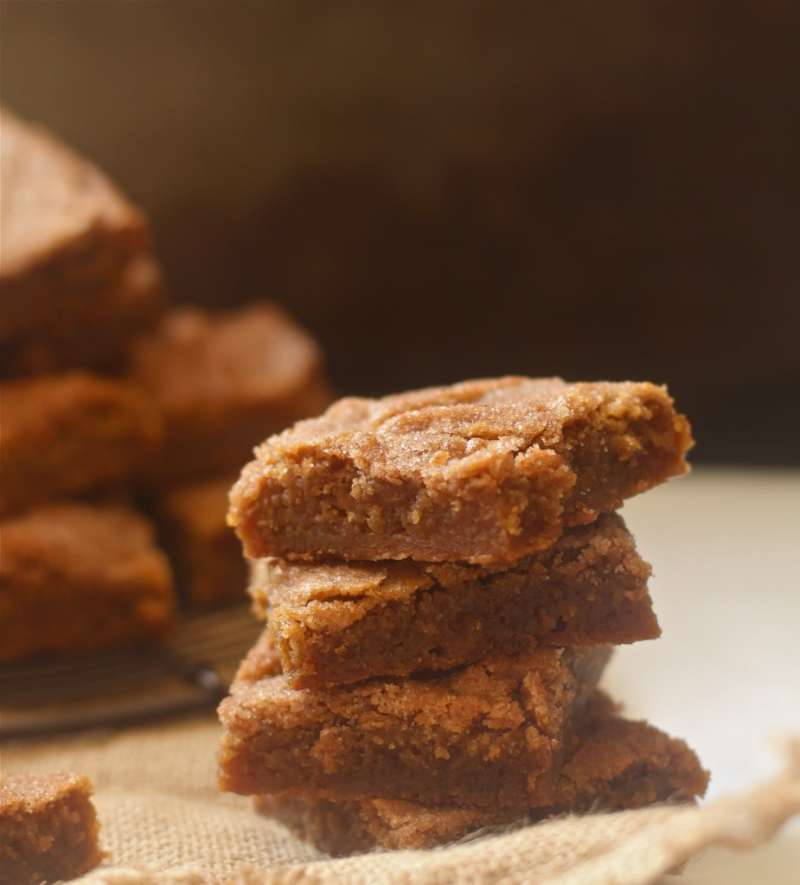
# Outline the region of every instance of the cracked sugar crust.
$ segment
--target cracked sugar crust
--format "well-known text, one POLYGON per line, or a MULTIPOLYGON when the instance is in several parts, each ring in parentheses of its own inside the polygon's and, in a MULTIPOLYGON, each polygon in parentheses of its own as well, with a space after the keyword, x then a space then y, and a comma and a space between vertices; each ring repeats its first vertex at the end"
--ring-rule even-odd
POLYGON ((64 316, 97 300, 97 291, 115 284, 129 259, 149 252, 149 228, 143 215, 116 188, 102 172, 42 128, 23 121, 0 108, 0 176, 1 182, 0 219, 3 235, 0 257, 0 340, 4 343, 10 338, 51 326, 54 311, 64 316))
POLYGON ((646 585, 652 569, 636 552, 634 541, 618 514, 603 514, 594 524, 568 529, 551 548, 505 567, 413 562, 347 563, 333 562, 309 563, 267 559, 251 563, 250 591, 257 614, 266 619, 285 674, 294 688, 312 687, 353 682, 376 676, 404 676, 419 670, 442 671, 493 655, 518 653, 531 643, 560 646, 631 642, 658 637, 660 632, 646 585))
POLYGON ((140 214, 97 168, 40 127, 24 122, 3 109, 0 116, 3 132, 0 154, 3 186, 2 215, 4 237, 0 273, 2 277, 19 273, 77 245, 88 236, 140 236, 144 223, 140 214))
POLYGON ((175 601, 171 572, 166 557, 155 545, 155 531, 147 520, 126 508, 80 504, 48 505, 0 523, 4 551, 0 560, 0 622, 4 638, 0 648, 0 662, 43 653, 74 652, 133 645, 161 638, 174 624, 175 601))
POLYGON ((437 804, 526 806, 532 792, 544 789, 570 732, 572 719, 596 684, 609 657, 611 649, 539 649, 512 657, 497 658, 447 673, 400 680, 374 680, 350 686, 315 690, 292 690, 280 669, 266 635, 242 665, 229 697, 219 708, 224 730, 220 753, 220 782, 223 789, 244 794, 277 793, 338 798, 359 795, 388 795, 407 800, 437 804))
POLYGON ((425 849, 454 841, 480 828, 534 821, 555 815, 596 810, 610 811, 635 808, 666 801, 691 801, 704 794, 709 778, 693 752, 682 740, 670 737, 649 724, 620 718, 607 698, 599 691, 589 704, 589 713, 580 725, 550 793, 539 806, 531 806, 523 817, 505 808, 478 808, 463 806, 427 806, 389 798, 356 798, 342 801, 306 800, 294 797, 259 796, 255 802, 258 810, 279 820, 320 849, 336 856, 374 849, 425 849))
POLYGON ((98 865, 104 856, 98 846, 99 827, 91 798, 91 783, 86 776, 60 772, 46 775, 0 775, 0 885, 37 885, 42 881, 51 882, 76 878, 98 865))
POLYGON ((212 312, 187 307, 171 310, 155 331, 139 340, 132 350, 131 377, 150 394, 165 417, 167 443, 153 479, 155 486, 238 471, 259 440, 325 408, 332 399, 324 376, 322 355, 315 341, 283 311, 270 302, 256 302, 235 311, 212 312))
POLYGON ((649 383, 566 383, 559 379, 506 378, 471 381, 372 400, 353 398, 341 400, 318 418, 302 422, 261 444, 232 491, 229 518, 250 557, 277 556, 290 559, 310 559, 328 555, 350 560, 412 559, 422 561, 460 561, 484 564, 507 562, 549 547, 567 526, 589 523, 600 513, 618 508, 624 500, 688 469, 684 457, 692 442, 687 418, 676 413, 666 389, 649 383))
POLYGON ((125 350, 132 337, 148 329, 161 310, 163 293, 160 270, 151 252, 147 220, 96 167, 41 128, 21 120, 0 107, 0 192, 0 228, 3 237, 0 252, 0 373, 5 376, 39 374, 77 367, 119 371, 125 350))

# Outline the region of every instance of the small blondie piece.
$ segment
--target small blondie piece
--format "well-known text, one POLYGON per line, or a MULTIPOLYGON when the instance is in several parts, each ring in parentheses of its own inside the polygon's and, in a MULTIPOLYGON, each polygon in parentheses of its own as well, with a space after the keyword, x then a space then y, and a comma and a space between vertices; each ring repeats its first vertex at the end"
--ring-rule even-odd
POLYGON ((91 798, 92 788, 88 777, 66 773, 55 773, 47 775, 0 775, 0 885, 38 885, 76 878, 97 866, 104 859, 98 844, 99 825, 91 798))
POLYGON ((3 417, 0 427, 0 464, 3 480, 0 496, 0 515, 8 515, 48 501, 121 489, 135 481, 157 450, 161 440, 161 424, 159 415, 141 392, 129 384, 80 372, 15 381, 0 385, 3 417))
POLYGON ((191 606, 206 608, 234 601, 244 602, 246 598, 247 566, 242 556, 240 544, 225 519, 231 479, 213 479, 177 487, 167 492, 158 502, 159 521, 164 544, 174 568, 177 586, 184 600, 191 606))
POLYGON ((131 645, 160 639, 173 625, 175 602, 171 573, 165 556, 155 546, 152 526, 140 515, 119 507, 63 504, 44 507, 0 523, 3 546, 0 571, 0 662, 45 653, 87 651, 131 645))
POLYGON ((628 721, 614 714, 610 704, 600 693, 592 700, 593 715, 587 717, 572 742, 571 751, 553 782, 550 794, 541 796, 538 804, 532 804, 523 817, 503 807, 426 806, 394 799, 365 798, 337 801, 267 796, 257 797, 256 806, 263 813, 277 818, 318 848, 336 857, 373 849, 426 849, 457 840, 476 830, 521 821, 536 821, 555 815, 593 810, 611 811, 637 808, 665 801, 689 802, 703 795, 709 779, 692 750, 681 740, 672 738, 644 722, 628 721))
POLYGON ((259 441, 300 419, 319 413, 331 400, 323 375, 321 353, 312 338, 275 305, 263 301, 235 311, 210 313, 194 308, 180 308, 168 313, 156 331, 138 341, 133 349, 131 375, 150 394, 166 418, 166 444, 153 481, 175 483, 239 470, 259 441))
POLYGON ((327 555, 350 560, 406 559, 491 564, 510 562, 549 547, 567 527, 592 522, 600 513, 618 508, 625 499, 686 471, 685 455, 692 442, 687 418, 676 413, 666 389, 649 383, 566 383, 560 379, 505 378, 471 381, 371 400, 355 398, 342 399, 318 418, 302 422, 262 444, 232 492, 229 517, 251 558, 270 556, 307 560, 327 555))
POLYGON ((604 514, 593 524, 567 530, 553 547, 503 568, 462 564, 401 562, 361 563, 306 563, 269 559, 253 562, 250 590, 257 613, 264 618, 291 687, 302 688, 353 682, 376 676, 405 676, 414 672, 446 670, 492 656, 517 654, 534 640, 541 645, 565 646, 626 643, 657 637, 660 632, 646 584, 652 569, 637 554, 633 539, 618 514, 604 514))
POLYGON ((374 680, 349 686, 315 690, 293 690, 284 675, 258 676, 280 669, 267 640, 263 638, 242 666, 228 698, 219 707, 224 729, 220 755, 222 789, 243 794, 281 793, 335 799, 384 795, 425 804, 527 807, 529 796, 548 780, 570 732, 573 719, 597 683, 611 652, 606 646, 583 649, 537 649, 512 657, 497 658, 441 675, 400 680, 374 680))

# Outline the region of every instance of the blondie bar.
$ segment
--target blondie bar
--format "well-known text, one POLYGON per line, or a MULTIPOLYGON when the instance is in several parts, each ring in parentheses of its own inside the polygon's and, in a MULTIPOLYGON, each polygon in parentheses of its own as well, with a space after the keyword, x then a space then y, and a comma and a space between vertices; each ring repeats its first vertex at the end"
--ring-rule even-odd
POLYGON ((231 601, 246 599, 247 569, 237 538, 225 521, 231 479, 213 479, 177 487, 165 494, 158 502, 159 519, 162 536, 175 571, 177 585, 184 599, 192 606, 208 607, 231 601))
POLYGON ((68 335, 83 338, 91 349, 95 339, 103 337, 101 329, 82 327, 82 320, 107 300, 109 291, 117 285, 133 258, 149 255, 149 229, 143 216, 98 169, 40 128, 22 121, 6 111, 0 111, 0 185, 3 197, 0 207, 3 240, 0 252, 0 350, 25 353, 26 348, 68 335))
POLYGON ((43 507, 0 523, 3 545, 0 573, 0 660, 9 660, 44 653, 91 650, 136 644, 157 639, 172 627, 175 604, 171 574, 165 556, 154 546, 152 526, 142 517, 121 507, 62 504, 43 507))
POLYGON ((104 856, 98 846, 99 826, 91 799, 91 783, 85 776, 63 773, 45 775, 0 775, 0 885, 37 885, 76 878, 99 864, 104 856))
MULTIPOLYGON (((530 805, 525 816, 530 822, 558 814, 583 812, 593 808, 606 811, 636 808, 664 801, 690 801, 704 794, 709 779, 692 750, 681 740, 670 737, 646 723, 625 720, 615 715, 601 694, 593 699, 594 715, 588 716, 574 737, 569 754, 552 784, 551 793, 540 796, 538 803, 530 805)), ((450 842, 481 828, 508 824, 520 819, 520 814, 503 807, 427 806, 394 799, 362 798, 340 801, 264 796, 256 798, 256 806, 264 813, 278 818, 320 849, 336 856, 378 848, 392 849, 423 849, 450 842)))
POLYGON ((415 559, 421 561, 462 561, 485 564, 508 562, 549 547, 566 527, 592 522, 600 512, 614 510, 627 498, 686 470, 684 457, 692 441, 687 420, 676 412, 665 389, 648 383, 565 383, 559 379, 508 378, 472 381, 372 400, 352 398, 341 400, 320 417, 302 422, 263 443, 232 492, 229 520, 235 526, 250 557, 275 556, 304 559, 330 555, 349 560, 415 559))
POLYGON ((132 338, 153 326, 162 310, 164 302, 164 290, 159 266, 151 257, 144 255, 131 259, 122 271, 121 276, 95 297, 74 305, 65 318, 63 306, 54 307, 51 327, 46 330, 38 329, 34 334, 17 336, 4 342, 0 350, 0 376, 47 374, 79 367, 105 371, 118 374, 125 368, 127 348, 132 338))
POLYGON ((156 479, 160 482, 176 482, 238 470, 260 440, 301 418, 316 414, 331 400, 322 375, 321 353, 313 340, 274 304, 257 303, 236 311, 210 314, 194 308, 180 308, 168 313, 156 331, 137 342, 133 349, 131 376, 150 394, 165 416, 166 440, 156 479))
POLYGON ((535 640, 542 645, 568 646, 605 643, 616 644, 656 638, 660 632, 646 585, 651 569, 638 555, 632 538, 619 515, 606 513, 591 525, 568 529, 553 547, 503 568, 461 564, 400 562, 362 563, 303 563, 272 559, 254 561, 249 589, 258 614, 265 618, 289 683, 296 688, 352 682, 375 676, 404 676, 420 670, 445 670, 497 654, 514 655, 535 640))
POLYGON ((63 375, 13 381, 0 385, 3 419, 0 423, 0 463, 3 479, 0 495, 0 515, 6 515, 47 501, 119 488, 133 481, 156 451, 161 439, 160 417, 141 392, 126 383, 77 372, 63 375))
POLYGON ((575 715, 599 679, 611 651, 605 646, 583 649, 535 649, 513 657, 493 658, 451 673, 401 680, 374 680, 345 687, 293 690, 284 675, 269 675, 251 683, 260 671, 275 673, 276 665, 265 638, 254 652, 256 660, 244 664, 232 688, 232 695, 219 706, 224 729, 220 754, 222 789, 245 794, 278 793, 333 798, 387 795, 420 803, 526 807, 530 795, 546 780, 557 763, 575 715))

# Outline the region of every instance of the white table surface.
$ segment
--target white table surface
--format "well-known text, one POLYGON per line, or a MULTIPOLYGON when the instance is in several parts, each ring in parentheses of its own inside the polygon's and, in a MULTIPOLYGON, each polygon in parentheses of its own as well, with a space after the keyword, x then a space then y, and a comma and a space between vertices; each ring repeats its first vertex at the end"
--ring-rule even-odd
MULTIPOLYGON (((800 472, 697 468, 691 475, 631 500, 622 512, 642 554, 653 566, 652 593, 663 633, 660 639, 619 648, 603 683, 632 717, 645 718, 672 734, 686 738, 712 773, 708 799, 749 786, 779 769, 778 738, 789 733, 800 734, 800 472)), ((716 850, 688 867, 681 881, 687 885, 714 883, 800 883, 800 826, 796 820, 769 846, 747 857, 716 850)))

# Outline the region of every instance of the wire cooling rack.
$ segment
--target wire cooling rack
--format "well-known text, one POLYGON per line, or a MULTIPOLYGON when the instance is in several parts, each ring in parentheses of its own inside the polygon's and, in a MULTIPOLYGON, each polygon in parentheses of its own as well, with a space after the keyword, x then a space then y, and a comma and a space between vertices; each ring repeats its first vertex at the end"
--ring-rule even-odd
POLYGON ((0 740, 13 739, 133 723, 189 711, 214 707, 224 696, 239 662, 255 641, 262 627, 254 618, 247 604, 207 613, 186 616, 166 645, 98 654, 39 658, 29 661, 0 665, 0 740))

